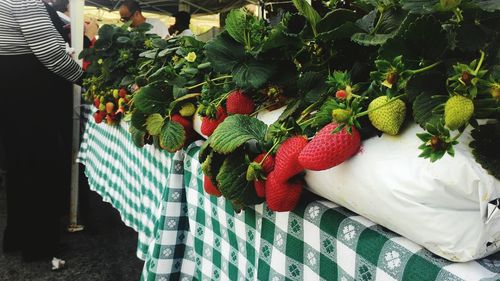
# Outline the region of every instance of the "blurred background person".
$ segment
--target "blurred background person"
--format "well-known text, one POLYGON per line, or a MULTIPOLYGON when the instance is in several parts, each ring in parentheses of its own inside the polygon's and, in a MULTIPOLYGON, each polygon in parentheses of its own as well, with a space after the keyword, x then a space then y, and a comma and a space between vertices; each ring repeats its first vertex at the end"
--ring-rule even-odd
POLYGON ((131 21, 131 27, 133 28, 145 23, 149 23, 152 27, 148 33, 156 34, 162 38, 166 39, 165 38, 169 37, 169 32, 167 26, 163 22, 158 19, 149 18, 145 18, 140 7, 139 3, 133 0, 125 0, 119 8, 120 18, 121 22, 126 22, 131 21))
POLYGON ((81 68, 66 51, 65 41, 52 23, 46 7, 40 0, 1 0, 0 5, 0 66, 0 83, 3 89, 0 93, 0 137, 6 148, 7 190, 7 226, 4 233, 3 252, 22 251, 23 260, 28 261, 50 258, 57 254, 60 232, 57 187, 59 174, 57 158, 58 148, 58 128, 56 124, 61 115, 57 100, 72 93, 59 91, 59 76, 72 83, 81 84, 83 72, 81 68))
POLYGON ((180 11, 173 15, 175 18, 175 23, 169 27, 169 33, 173 36, 194 36, 194 35, 189 26, 190 26, 190 21, 191 17, 189 13, 182 11, 180 11))

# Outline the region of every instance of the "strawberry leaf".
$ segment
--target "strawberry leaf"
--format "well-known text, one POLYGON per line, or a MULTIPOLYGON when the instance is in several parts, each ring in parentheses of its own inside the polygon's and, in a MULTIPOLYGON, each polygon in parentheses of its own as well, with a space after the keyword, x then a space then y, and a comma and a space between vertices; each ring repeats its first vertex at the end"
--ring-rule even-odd
POLYGON ((236 41, 226 32, 222 32, 222 33, 205 45, 205 48, 208 61, 210 62, 215 71, 222 73, 230 73, 232 70, 245 55, 244 47, 236 41))
POLYGON ((438 120, 441 116, 440 114, 436 114, 433 110, 447 102, 448 96, 442 95, 437 96, 433 96, 425 92, 419 95, 418 95, 413 104, 413 113, 415 121, 423 127, 426 123, 433 123, 438 120))
POLYGON ((216 129, 211 137, 211 146, 216 152, 224 154, 229 154, 245 143, 250 140, 264 141, 267 128, 267 125, 263 122, 255 118, 245 115, 237 115, 228 116, 216 129))
POLYGON ((474 150, 472 152, 477 162, 485 169, 491 174, 498 179, 500 179, 500 146, 498 146, 498 139, 500 139, 500 123, 487 124, 482 125, 472 131, 471 134, 474 140, 470 143, 470 147, 474 150))
POLYGON ((153 136, 156 136, 160 134, 164 123, 164 119, 162 115, 157 113, 156 113, 149 116, 146 121, 146 128, 149 134, 153 136))
POLYGON ((181 124, 177 123, 178 122, 166 121, 161 130, 160 139, 160 146, 170 152, 174 152, 182 148, 186 139, 186 133, 184 129, 181 124))
POLYGON ((485 11, 492 12, 500 10, 500 1, 496 0, 471 0, 470 3, 478 8, 483 10, 485 11))
POLYGON ((250 88, 257 89, 262 87, 274 74, 277 68, 275 63, 271 61, 261 61, 253 58, 249 57, 243 61, 238 63, 232 70, 233 78, 234 82, 240 87, 246 89, 250 88))
POLYGON ((168 100, 169 102, 168 96, 158 89, 154 87, 150 86, 145 86, 140 89, 134 96, 134 104, 137 109, 142 112, 148 115, 155 114, 153 113, 165 114, 165 110, 168 106, 168 100))
POLYGON ((131 115, 131 125, 136 128, 135 129, 143 131, 147 130, 145 126, 148 115, 147 115, 137 109, 133 111, 131 115))
POLYGON ((130 132, 133 143, 138 147, 141 148, 145 145, 144 136, 145 138, 145 132, 141 130, 140 130, 135 127, 131 125, 129 128, 129 132, 130 132))
POLYGON ((244 11, 240 10, 232 10, 227 16, 225 22, 225 28, 230 36, 235 40, 240 43, 244 45, 246 40, 245 36, 246 22, 246 14, 244 11))
POLYGON ((225 159, 216 178, 218 187, 222 194, 229 200, 233 201, 235 210, 236 211, 243 208, 247 205, 254 205, 262 202, 263 200, 256 195, 253 183, 246 180, 246 172, 249 165, 245 160, 245 154, 241 153, 234 153, 225 159))
POLYGON ((315 34, 316 32, 316 27, 318 23, 321 19, 321 17, 318 13, 307 1, 303 0, 292 0, 293 3, 301 15, 305 17, 308 21, 314 32, 315 34))

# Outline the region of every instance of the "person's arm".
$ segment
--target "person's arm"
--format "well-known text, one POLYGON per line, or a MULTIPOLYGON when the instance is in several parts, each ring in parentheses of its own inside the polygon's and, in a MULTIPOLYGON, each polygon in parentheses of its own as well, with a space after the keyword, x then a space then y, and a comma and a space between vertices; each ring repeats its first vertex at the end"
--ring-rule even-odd
POLYGON ((19 0, 14 3, 13 16, 19 24, 22 33, 34 54, 47 69, 60 76, 72 82, 76 83, 80 82, 83 74, 81 67, 66 53, 64 46, 64 40, 54 27, 51 21, 43 3, 37 0, 19 0))

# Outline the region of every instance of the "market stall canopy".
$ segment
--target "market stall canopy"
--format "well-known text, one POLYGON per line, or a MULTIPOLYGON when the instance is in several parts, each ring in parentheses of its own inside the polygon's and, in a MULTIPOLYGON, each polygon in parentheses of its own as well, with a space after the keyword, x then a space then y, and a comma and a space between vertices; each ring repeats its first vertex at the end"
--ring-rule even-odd
MULTIPOLYGON (((241 7, 248 4, 257 4, 259 0, 185 0, 137 0, 140 4, 144 11, 169 14, 173 14, 179 10, 179 4, 189 6, 191 14, 215 14, 227 11, 231 9, 241 7)), ((85 5, 92 6, 114 10, 118 9, 123 0, 85 0, 85 5)))

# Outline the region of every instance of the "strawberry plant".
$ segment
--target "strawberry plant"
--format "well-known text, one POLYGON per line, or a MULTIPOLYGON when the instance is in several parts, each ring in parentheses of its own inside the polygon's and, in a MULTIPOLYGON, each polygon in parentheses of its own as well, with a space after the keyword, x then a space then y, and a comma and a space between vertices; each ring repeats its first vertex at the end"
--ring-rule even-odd
POLYGON ((301 176, 305 169, 318 170, 329 169, 356 156, 363 140, 382 134, 398 136, 409 123, 417 123, 424 131, 416 136, 421 140, 420 156, 433 162, 456 153, 454 146, 463 141, 462 134, 471 132, 473 140, 470 145, 478 163, 498 178, 498 149, 496 145, 500 115, 500 8, 498 1, 480 0, 444 1, 436 0, 406 0, 374 1, 368 0, 328 1, 325 6, 327 12, 314 10, 305 0, 292 0, 297 12, 284 14, 280 22, 273 26, 241 10, 230 11, 226 19, 226 29, 207 44, 192 38, 159 40, 118 28, 106 27, 97 49, 85 55, 95 63, 86 81, 90 93, 108 92, 104 99, 93 99, 96 107, 102 109, 94 117, 96 122, 111 119, 108 115, 125 103, 124 111, 130 111, 130 134, 138 147, 148 143, 169 151, 176 151, 195 138, 191 117, 198 115, 202 118, 201 133, 208 137, 200 152, 200 160, 205 178, 204 188, 210 195, 226 197, 237 211, 266 200, 271 209, 278 211, 292 210, 299 199, 303 184, 301 176), (259 112, 284 107, 283 113, 269 127, 255 117, 259 112), (127 44, 143 40, 141 44, 129 49, 127 44), (130 41, 120 38, 129 33, 130 41))

